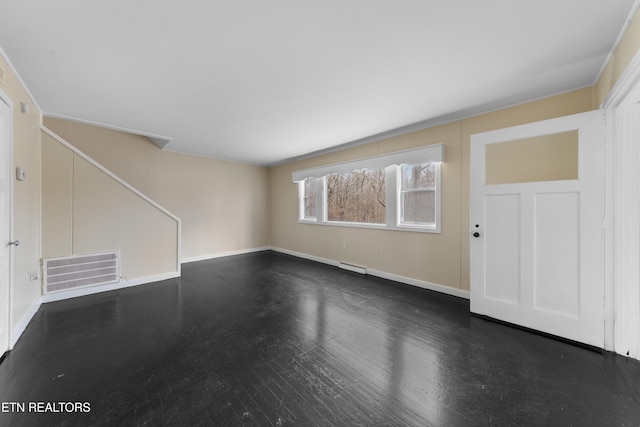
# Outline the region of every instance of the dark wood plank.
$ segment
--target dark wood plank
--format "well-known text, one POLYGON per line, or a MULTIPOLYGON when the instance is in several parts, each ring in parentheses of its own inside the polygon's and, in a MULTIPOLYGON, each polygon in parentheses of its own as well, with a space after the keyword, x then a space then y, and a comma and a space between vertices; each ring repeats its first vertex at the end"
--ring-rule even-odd
POLYGON ((151 425, 156 426, 458 426, 513 425, 640 426, 640 363, 610 354, 602 354, 517 329, 470 316, 468 301, 271 252, 264 252, 183 265, 183 278, 43 305, 16 346, 0 364, 0 402, 89 402, 89 413, 0 413, 1 426, 151 425))

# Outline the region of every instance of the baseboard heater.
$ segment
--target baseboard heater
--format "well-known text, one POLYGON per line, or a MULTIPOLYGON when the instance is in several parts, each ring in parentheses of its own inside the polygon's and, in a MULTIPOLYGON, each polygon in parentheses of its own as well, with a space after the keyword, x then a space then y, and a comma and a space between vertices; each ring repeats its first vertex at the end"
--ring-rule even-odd
POLYGON ((339 267, 343 269, 362 274, 367 274, 367 270, 366 266, 364 266, 352 263, 341 261, 339 263, 339 267))
POLYGON ((107 284, 116 283, 120 281, 120 258, 118 252, 95 253, 93 254, 77 255, 66 257, 43 259, 43 285, 45 293, 50 293, 74 289, 107 284))

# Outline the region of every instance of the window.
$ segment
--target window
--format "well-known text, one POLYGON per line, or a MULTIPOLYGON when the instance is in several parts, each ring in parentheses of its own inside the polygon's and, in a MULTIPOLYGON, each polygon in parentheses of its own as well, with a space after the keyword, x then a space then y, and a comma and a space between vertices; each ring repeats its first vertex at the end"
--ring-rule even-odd
POLYGON ((438 144, 431 146, 299 171, 293 172, 292 177, 299 187, 299 221, 307 223, 435 232, 440 232, 440 183, 441 163, 444 159, 444 145, 438 144))
POLYGON ((345 173, 335 173, 327 175, 327 193, 328 221, 341 222, 386 224, 385 191, 385 171, 377 169, 361 169, 345 173))
POLYGON ((439 176, 439 163, 432 162, 415 165, 400 165, 399 169, 400 175, 400 189, 399 193, 400 197, 399 205, 400 209, 399 221, 401 225, 410 225, 431 226, 435 227, 437 216, 436 210, 437 206, 437 180, 439 176))
POLYGON ((303 205, 301 210, 302 212, 301 219, 315 221, 317 218, 317 189, 316 178, 308 177, 302 182, 303 190, 301 200, 303 205))

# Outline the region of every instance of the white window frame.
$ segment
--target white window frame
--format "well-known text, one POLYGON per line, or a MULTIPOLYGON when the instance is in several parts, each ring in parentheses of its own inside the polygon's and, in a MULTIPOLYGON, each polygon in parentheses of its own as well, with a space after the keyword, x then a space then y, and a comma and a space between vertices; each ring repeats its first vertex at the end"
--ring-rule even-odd
POLYGON ((433 145, 346 162, 292 172, 292 180, 298 184, 298 223, 310 224, 393 230, 441 233, 441 164, 444 160, 444 144, 433 145), (386 224, 344 222, 327 220, 327 203, 325 195, 327 191, 327 184, 326 175, 333 173, 344 173, 364 168, 385 170, 385 186, 386 224), (435 224, 402 223, 401 208, 401 172, 399 164, 416 165, 424 163, 436 163, 436 191, 435 224), (304 218, 304 207, 305 189, 304 180, 309 177, 316 177, 316 219, 304 218))
POLYGON ((325 222, 325 208, 324 197, 326 185, 326 178, 322 177, 318 178, 314 177, 308 177, 303 180, 298 182, 298 188, 299 192, 298 199, 298 212, 299 210, 298 218, 300 223, 310 223, 312 224, 325 222), (305 180, 309 178, 315 178, 316 188, 316 217, 305 217, 305 207, 306 191, 305 180))
POLYGON ((397 203, 396 211, 397 213, 397 222, 396 226, 399 228, 422 229, 436 232, 440 232, 441 202, 441 162, 421 162, 423 163, 407 164, 407 165, 411 166, 428 163, 433 163, 435 167, 435 186, 433 190, 427 189, 402 190, 402 181, 401 177, 402 171, 400 165, 396 167, 397 185, 396 193, 397 203), (404 222, 403 213, 402 194, 413 192, 422 192, 424 191, 433 191, 435 194, 435 210, 434 214, 435 220, 433 224, 404 222))

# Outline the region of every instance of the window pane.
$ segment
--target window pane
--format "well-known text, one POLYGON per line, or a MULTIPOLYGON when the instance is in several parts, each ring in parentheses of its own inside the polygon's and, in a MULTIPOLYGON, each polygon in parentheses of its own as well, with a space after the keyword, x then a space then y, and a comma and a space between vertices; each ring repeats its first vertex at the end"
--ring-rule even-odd
POLYGON ((311 197, 305 197, 304 216, 305 219, 315 219, 316 217, 316 200, 315 196, 311 197))
POLYGON ((305 179, 304 184, 305 182, 305 197, 308 197, 316 194, 316 178, 310 177, 305 179))
POLYGON ((401 180, 402 190, 418 189, 422 188, 435 189, 436 182, 435 173, 436 168, 434 163, 424 163, 417 165, 401 165, 401 172, 402 176, 401 180))
POLYGON ((331 174, 327 176, 327 193, 328 221, 384 224, 386 220, 385 189, 385 174, 384 170, 363 169, 344 174, 331 174))
POLYGON ((414 192, 403 193, 402 197, 403 223, 414 223, 435 224, 435 191, 412 191, 414 192))
POLYGON ((316 186, 316 178, 309 177, 304 180, 304 219, 316 219, 316 193, 317 195, 316 186))

